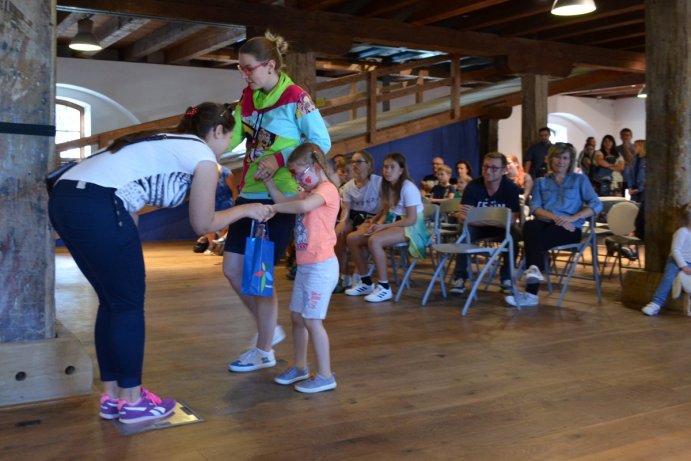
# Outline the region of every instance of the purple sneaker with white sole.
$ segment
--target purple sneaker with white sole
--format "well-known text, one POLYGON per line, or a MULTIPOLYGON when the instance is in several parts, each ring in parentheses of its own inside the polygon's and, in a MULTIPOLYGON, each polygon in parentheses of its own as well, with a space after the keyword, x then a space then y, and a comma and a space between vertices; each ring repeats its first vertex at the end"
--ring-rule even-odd
POLYGON ((128 424, 144 422, 165 418, 173 413, 176 405, 175 399, 162 399, 144 388, 142 388, 141 397, 136 403, 130 403, 121 399, 119 406, 119 420, 121 423, 128 424))
POLYGON ((100 417, 107 420, 111 420, 119 418, 118 400, 113 398, 106 394, 102 394, 100 400, 100 417))

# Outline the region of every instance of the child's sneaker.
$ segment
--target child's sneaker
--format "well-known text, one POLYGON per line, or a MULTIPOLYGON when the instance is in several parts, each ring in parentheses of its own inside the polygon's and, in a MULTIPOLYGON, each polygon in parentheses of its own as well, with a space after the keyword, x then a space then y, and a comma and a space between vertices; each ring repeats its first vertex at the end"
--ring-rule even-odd
POLYGON ((361 281, 349 289, 345 290, 345 294, 349 296, 359 296, 368 295, 374 291, 374 284, 370 284, 370 285, 363 283, 361 281))
POLYGON ((316 393, 334 389, 337 387, 336 379, 334 374, 329 378, 317 374, 312 378, 308 379, 295 384, 294 389, 303 393, 316 393))
POLYGON ((465 290, 465 280, 461 278, 458 278, 453 281, 453 285, 450 290, 451 293, 456 294, 464 294, 465 290))
POLYGON ((659 312, 661 308, 662 307, 653 302, 649 302, 646 306, 642 308, 642 312, 646 315, 651 316, 656 316, 659 312))
POLYGON ((365 301, 375 303, 391 300, 393 296, 391 288, 384 288, 380 285, 378 283, 373 292, 365 297, 365 301))
POLYGON ((501 281, 500 286, 501 291, 505 293, 511 293, 513 286, 511 279, 506 279, 501 281))
POLYGON ((126 424, 137 423, 160 419, 168 416, 173 413, 176 405, 175 399, 162 399, 144 388, 142 388, 140 399, 136 402, 132 403, 122 400, 118 403, 119 411, 119 422, 126 424))
POLYGON ((240 357, 229 365, 229 371, 234 372, 248 372, 275 366, 276 362, 273 350, 268 352, 265 352, 257 348, 253 348, 240 355, 240 357))
MULTIPOLYGON (((284 340, 286 336, 285 330, 280 325, 276 325, 273 336, 272 341, 272 347, 278 344, 284 340)), ((256 348, 258 338, 258 334, 255 334, 251 340, 247 349, 248 350, 256 348)))
POLYGON ((525 279, 527 284, 532 284, 544 281, 544 277, 539 269, 535 265, 531 265, 524 273, 525 279))
POLYGON ((275 382, 282 385, 288 385, 294 383, 298 381, 304 380, 309 378, 309 369, 307 368, 303 369, 293 366, 288 369, 273 379, 275 382))
POLYGON ((113 398, 106 394, 102 394, 100 400, 100 417, 107 420, 111 420, 119 418, 118 400, 113 398))

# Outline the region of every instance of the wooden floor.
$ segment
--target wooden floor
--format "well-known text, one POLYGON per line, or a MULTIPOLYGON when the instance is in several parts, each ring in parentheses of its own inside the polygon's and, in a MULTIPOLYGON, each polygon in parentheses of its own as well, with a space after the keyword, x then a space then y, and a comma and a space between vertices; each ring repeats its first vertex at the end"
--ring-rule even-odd
MULTIPOLYGON (((541 307, 518 311, 506 308, 498 291, 482 292, 466 318, 459 317, 459 298, 442 301, 439 293, 426 308, 419 307, 420 286, 400 303, 369 304, 360 299, 334 295, 326 324, 331 338, 333 366, 339 380, 336 391, 307 396, 273 383, 272 378, 291 358, 291 338, 276 347, 279 367, 246 374, 230 374, 226 367, 253 335, 253 324, 221 274, 221 258, 191 253, 192 242, 147 245, 147 347, 144 383, 157 393, 184 401, 206 419, 204 423, 125 436, 97 416, 97 392, 89 397, 0 411, 0 460, 376 460, 647 460, 691 460, 691 320, 676 313, 650 318, 618 304, 618 278, 605 281, 605 303, 598 306, 590 283, 575 281, 562 309, 554 308, 555 297, 543 297, 541 307)), ((57 318, 81 340, 92 357, 95 302, 90 288, 65 252, 57 254, 57 318)), ((277 270, 281 323, 288 327, 287 303, 291 288, 283 267, 277 270)))

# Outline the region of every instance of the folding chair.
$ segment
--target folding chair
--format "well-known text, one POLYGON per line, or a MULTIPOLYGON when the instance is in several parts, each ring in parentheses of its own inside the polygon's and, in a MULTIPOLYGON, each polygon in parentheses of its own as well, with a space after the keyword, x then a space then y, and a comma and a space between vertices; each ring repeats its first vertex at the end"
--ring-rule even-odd
MULTIPOLYGON (((423 217, 429 225, 429 238, 426 244, 427 253, 432 257, 432 246, 439 238, 439 225, 440 207, 433 204, 423 204, 423 217)), ((405 261, 406 265, 404 268, 404 276, 398 288, 395 298, 395 302, 399 301, 405 287, 410 288, 410 277, 416 266, 419 258, 415 257, 408 264, 408 248, 409 244, 406 241, 392 246, 396 249, 405 253, 400 256, 402 261, 405 261)), ((395 258, 392 257, 392 265, 395 258)), ((394 268, 395 274, 398 270, 394 268)))
POLYGON ((439 239, 436 243, 442 243, 451 241, 457 239, 461 224, 448 222, 449 215, 457 212, 460 210, 461 202, 461 198, 453 198, 442 202, 439 206, 440 219, 439 230, 439 239))
MULTIPOLYGON (((468 268, 472 286, 461 313, 465 316, 473 299, 477 297, 476 292, 483 279, 495 264, 499 263, 499 259, 505 251, 509 253, 510 268, 514 268, 513 251, 513 241, 510 231, 512 219, 512 213, 510 209, 503 207, 472 207, 467 214, 463 226, 463 232, 456 242, 452 244, 432 244, 432 249, 437 252, 440 260, 429 284, 422 301, 422 305, 425 305, 437 279, 439 279, 443 297, 446 298, 446 289, 443 275, 445 266, 451 258, 457 255, 465 255, 469 260, 471 256, 485 255, 488 259, 474 281, 472 275, 472 266, 469 261, 468 268), (504 238, 494 246, 486 246, 476 245, 471 242, 470 226, 488 226, 504 228, 504 238)), ((512 270, 512 293, 517 299, 515 278, 512 270)))
POLYGON ((593 279, 595 282, 598 301, 601 305, 602 301, 600 276, 598 268, 597 247, 597 236, 594 215, 590 219, 590 226, 584 226, 581 241, 577 243, 561 245, 550 248, 545 258, 545 265, 546 281, 549 293, 553 292, 550 277, 550 267, 549 254, 553 254, 554 259, 559 252, 569 252, 569 256, 565 263, 564 267, 558 275, 558 281, 562 286, 557 306, 560 307, 567 291, 572 278, 583 278, 581 277, 574 277, 574 273, 579 261, 583 260, 586 249, 590 248, 592 256, 593 279))

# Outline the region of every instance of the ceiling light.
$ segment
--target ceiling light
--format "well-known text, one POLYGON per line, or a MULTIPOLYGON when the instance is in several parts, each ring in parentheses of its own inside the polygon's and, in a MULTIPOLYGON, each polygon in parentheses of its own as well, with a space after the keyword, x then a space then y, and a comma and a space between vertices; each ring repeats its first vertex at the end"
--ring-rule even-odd
POLYGON ((641 99, 647 98, 647 92, 646 87, 644 84, 639 91, 637 95, 638 98, 643 98, 641 99))
POLYGON ((560 16, 570 16, 586 14, 595 11, 596 8, 594 0, 555 0, 552 7, 551 13, 560 16))
POLYGON ((68 48, 79 51, 98 51, 102 49, 93 32, 93 22, 89 19, 81 19, 78 23, 78 31, 70 43, 68 48))

